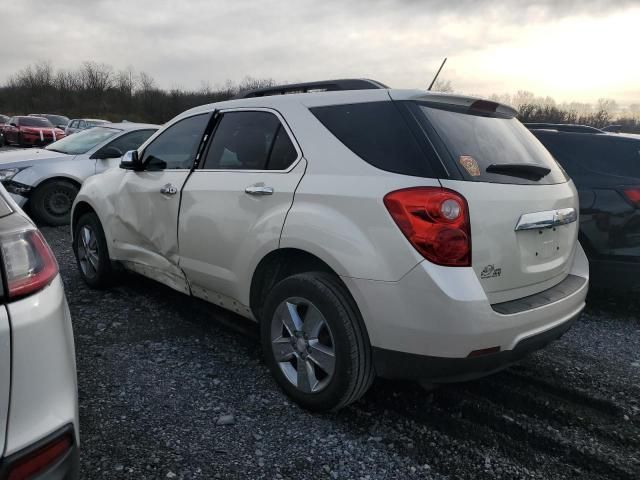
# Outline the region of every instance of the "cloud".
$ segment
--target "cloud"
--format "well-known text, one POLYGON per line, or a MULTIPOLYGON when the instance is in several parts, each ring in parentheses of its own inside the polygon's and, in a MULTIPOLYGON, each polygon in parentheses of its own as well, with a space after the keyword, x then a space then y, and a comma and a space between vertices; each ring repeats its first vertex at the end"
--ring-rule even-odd
MULTIPOLYGON (((301 81, 332 77, 369 76, 394 86, 418 87, 426 84, 444 56, 476 59, 507 46, 526 41, 528 33, 542 25, 556 25, 573 18, 598 18, 629 10, 637 2, 621 0, 614 2, 600 0, 534 1, 458 0, 359 0, 344 2, 334 0, 316 1, 237 0, 232 2, 207 0, 127 0, 63 1, 47 4, 34 0, 19 0, 0 15, 0 28, 4 39, 18 39, 12 48, 5 48, 0 63, 0 81, 29 63, 45 60, 60 68, 74 68, 85 60, 108 63, 117 69, 128 66, 150 73, 162 87, 198 88, 203 81, 215 86, 229 79, 238 80, 248 75, 286 81, 301 81)), ((452 61, 446 70, 454 77, 454 86, 485 89, 491 78, 479 78, 474 84, 463 65, 452 61)))

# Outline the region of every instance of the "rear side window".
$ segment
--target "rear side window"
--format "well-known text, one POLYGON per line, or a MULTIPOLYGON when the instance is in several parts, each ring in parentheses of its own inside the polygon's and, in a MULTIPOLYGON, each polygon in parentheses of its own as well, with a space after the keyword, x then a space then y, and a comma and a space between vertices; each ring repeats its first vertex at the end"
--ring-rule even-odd
POLYGON ((296 159, 298 155, 286 131, 277 116, 271 113, 262 111, 236 111, 224 113, 221 117, 215 130, 203 167, 205 169, 260 170, 283 170, 288 168, 296 159))
POLYGON ((415 102, 413 110, 418 120, 426 125, 426 130, 431 132, 442 145, 451 166, 459 171, 465 180, 495 183, 524 184, 547 184, 564 183, 567 179, 552 156, 527 128, 516 119, 489 113, 450 109, 434 104, 415 102), (539 179, 528 179, 514 174, 498 173, 486 171, 491 166, 497 167, 501 165, 543 167, 551 172, 539 179))
POLYGON ((365 161, 373 166, 386 171, 407 175, 425 177, 433 177, 432 163, 412 133, 397 106, 391 101, 376 102, 316 107, 310 109, 316 118, 336 137, 353 152, 365 161))

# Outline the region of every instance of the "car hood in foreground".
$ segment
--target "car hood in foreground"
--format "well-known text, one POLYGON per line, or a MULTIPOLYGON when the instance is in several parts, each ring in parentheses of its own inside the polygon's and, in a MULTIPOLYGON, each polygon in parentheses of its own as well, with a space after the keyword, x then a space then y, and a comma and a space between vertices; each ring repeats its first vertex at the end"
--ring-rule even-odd
POLYGON ((15 165, 18 166, 27 166, 45 160, 59 160, 71 158, 74 156, 72 155, 41 149, 24 149, 22 150, 13 150, 4 152, 0 152, 0 168, 9 168, 15 165))

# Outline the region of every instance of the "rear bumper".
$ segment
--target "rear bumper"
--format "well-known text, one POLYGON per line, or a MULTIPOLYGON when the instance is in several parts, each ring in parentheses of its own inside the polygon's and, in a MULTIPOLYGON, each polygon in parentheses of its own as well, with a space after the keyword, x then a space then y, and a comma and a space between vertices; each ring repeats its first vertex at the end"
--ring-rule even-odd
POLYGON ((375 369, 378 376, 389 378, 415 380, 423 380, 435 383, 457 382, 475 379, 497 372, 511 365, 531 353, 545 347, 568 331, 578 318, 579 314, 548 330, 522 340, 516 345, 514 349, 475 357, 459 358, 450 358, 423 356, 377 348, 373 349, 375 369))
MULTIPOLYGON (((578 246, 569 274, 579 278, 579 285, 566 291, 565 295, 554 297, 547 303, 538 303, 530 297, 525 300, 532 304, 526 308, 511 309, 506 313, 500 313, 497 305, 491 305, 474 271, 470 268, 456 268, 440 267, 427 262, 422 262, 398 282, 383 282, 349 278, 343 279, 357 303, 364 319, 371 344, 377 352, 377 366, 380 375, 396 372, 402 377, 402 373, 393 368, 384 368, 384 357, 390 358, 388 351, 394 352, 407 363, 403 368, 410 369, 411 360, 422 357, 435 358, 450 365, 443 370, 457 376, 463 374, 467 364, 474 373, 476 362, 498 363, 489 367, 501 368, 528 352, 531 338, 545 338, 545 332, 556 332, 571 324, 584 308, 589 276, 588 263, 582 248, 578 246), (493 361, 475 358, 473 362, 466 360, 473 351, 495 348, 499 352, 493 361)), ((412 374, 416 379, 432 376, 433 368, 427 368, 420 359, 418 370, 424 367, 425 375, 412 374)), ((479 370, 490 372, 492 368, 482 366, 479 370)))

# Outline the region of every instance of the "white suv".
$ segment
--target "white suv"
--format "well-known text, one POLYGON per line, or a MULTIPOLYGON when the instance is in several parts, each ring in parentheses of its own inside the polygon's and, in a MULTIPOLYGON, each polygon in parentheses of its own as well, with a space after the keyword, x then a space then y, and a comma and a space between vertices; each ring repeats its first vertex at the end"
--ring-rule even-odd
POLYGON ((107 286, 120 266, 260 322, 265 358, 280 386, 301 405, 314 410, 338 409, 364 395, 375 375, 440 382, 469 379, 495 372, 563 334, 582 310, 588 286, 588 262, 577 240, 578 199, 575 188, 544 147, 518 122, 511 107, 467 97, 381 88, 379 83, 355 80, 344 83, 353 90, 277 95, 292 90, 340 89, 341 82, 309 84, 253 92, 241 98, 191 109, 174 119, 136 151, 126 154, 121 167, 86 180, 75 202, 72 215, 73 246, 82 276, 91 287, 107 286))
POLYGON ((77 387, 74 345, 71 321, 62 282, 54 256, 42 235, 1 185, 0 188, 0 479, 51 479, 70 480, 78 478, 79 452, 77 387))

